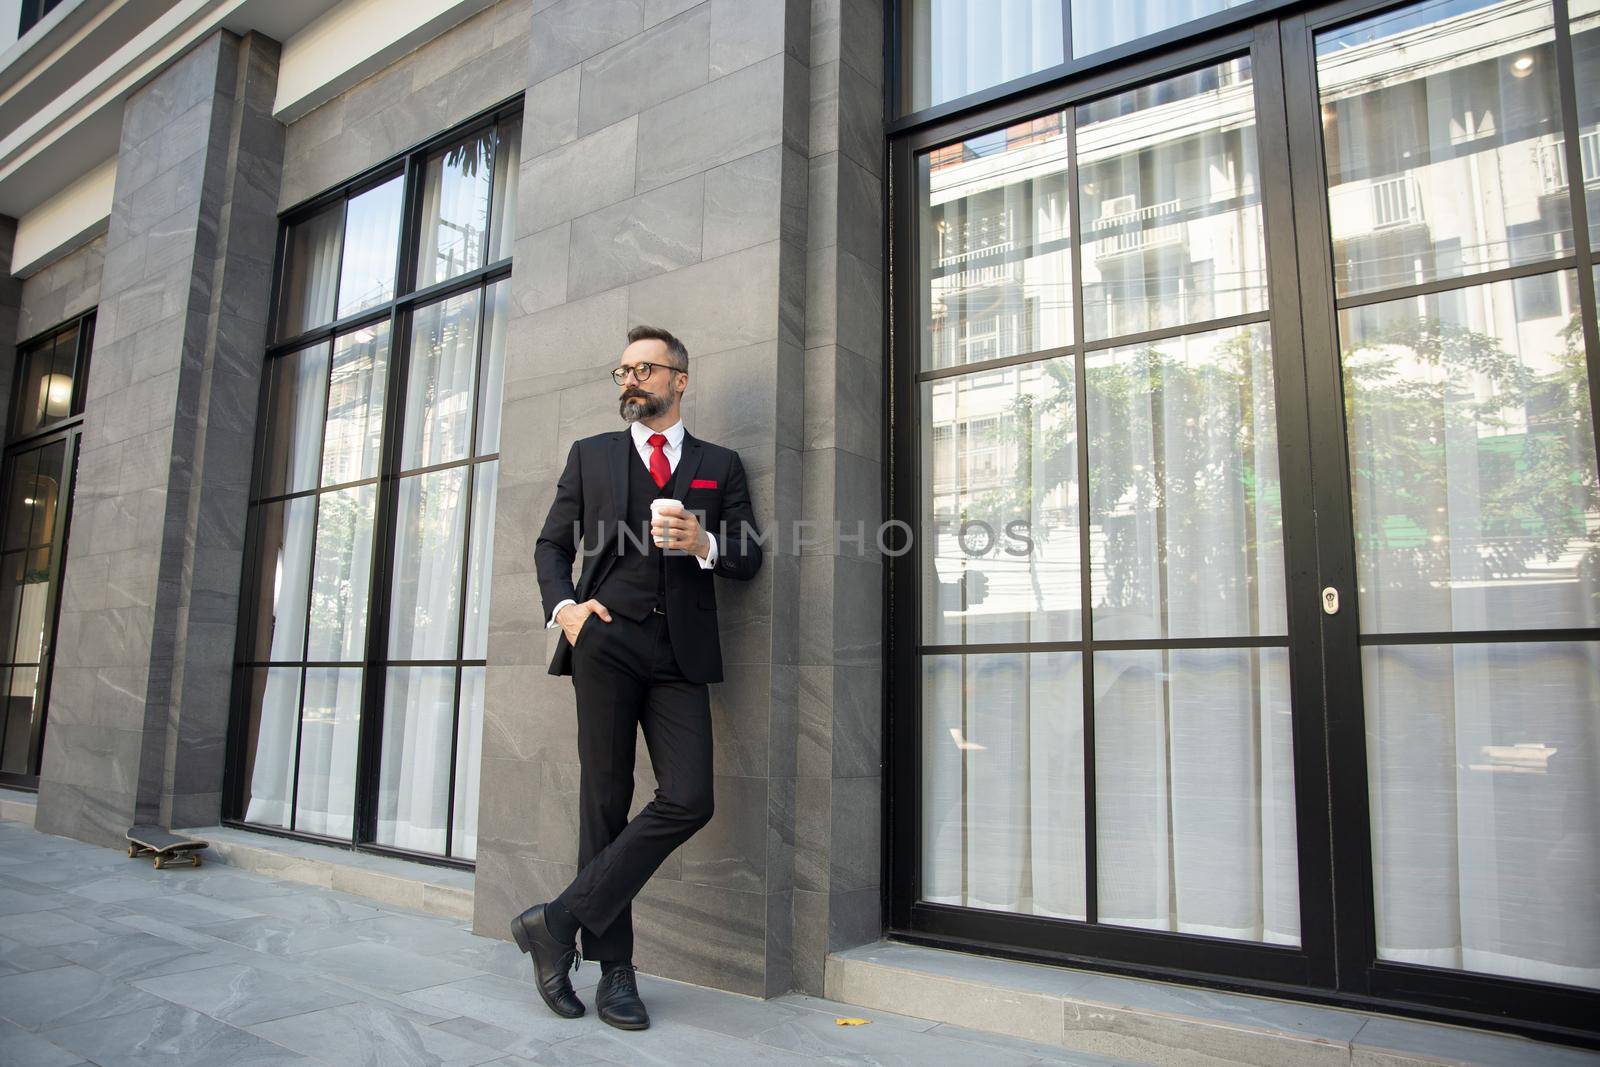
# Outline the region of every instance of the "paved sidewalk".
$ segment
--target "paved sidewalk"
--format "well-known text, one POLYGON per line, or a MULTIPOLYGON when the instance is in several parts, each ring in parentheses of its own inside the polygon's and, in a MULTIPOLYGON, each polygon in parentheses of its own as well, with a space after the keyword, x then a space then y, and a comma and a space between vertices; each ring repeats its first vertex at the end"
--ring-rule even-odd
MULTIPOLYGON (((118 851, 39 833, 20 823, 0 821, 0 1065, 217 1064, 238 1067, 286 1063, 351 1065, 470 1064, 981 1064, 988 1067, 1049 1063, 1105 1064, 1093 1056, 1063 1056, 1062 1050, 800 995, 762 1000, 643 975, 638 984, 653 1021, 650 1030, 630 1034, 604 1025, 591 1011, 579 1020, 559 1020, 544 1007, 531 987, 531 963, 508 942, 474 936, 466 924, 214 864, 157 870, 118 851), (866 1026, 837 1026, 839 1016, 871 1019, 866 1026)), ((573 982, 588 1003, 598 964, 584 961, 573 982)))

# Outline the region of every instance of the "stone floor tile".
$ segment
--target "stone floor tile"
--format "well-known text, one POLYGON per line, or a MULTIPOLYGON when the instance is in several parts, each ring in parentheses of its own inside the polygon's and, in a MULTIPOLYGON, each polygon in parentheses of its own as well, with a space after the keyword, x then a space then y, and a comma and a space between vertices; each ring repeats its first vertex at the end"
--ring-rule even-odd
POLYGON ((401 1067, 405 1065, 444 1065, 467 1067, 502 1057, 502 1051, 436 1028, 418 1024, 371 1004, 359 1003, 324 1009, 251 1026, 249 1032, 339 1067, 401 1067))
POLYGON ((0 977, 0 1017, 35 1032, 54 1027, 66 1026, 128 1012, 157 1009, 164 1003, 152 995, 73 963, 56 968, 0 977))
POLYGON ((312 1063, 305 1056, 189 1009, 159 1001, 154 1009, 140 1010, 46 1031, 42 1036, 104 1067, 213 1067, 221 1063, 231 1067, 267 1067, 312 1063))
POLYGON ((234 1026, 241 1027, 355 1002, 358 998, 353 990, 300 976, 293 977, 245 964, 226 965, 138 980, 133 985, 163 999, 202 1013, 234 1026))

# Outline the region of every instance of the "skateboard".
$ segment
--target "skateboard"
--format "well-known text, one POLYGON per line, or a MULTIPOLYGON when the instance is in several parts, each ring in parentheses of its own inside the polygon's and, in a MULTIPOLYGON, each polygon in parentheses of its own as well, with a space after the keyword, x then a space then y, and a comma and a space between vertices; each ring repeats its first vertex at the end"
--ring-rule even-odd
POLYGON ((197 867, 201 865, 199 850, 209 847, 206 841, 181 837, 161 827, 153 825, 135 825, 124 834, 128 842, 129 858, 153 854, 155 868, 161 869, 170 862, 187 858, 192 866, 197 867))

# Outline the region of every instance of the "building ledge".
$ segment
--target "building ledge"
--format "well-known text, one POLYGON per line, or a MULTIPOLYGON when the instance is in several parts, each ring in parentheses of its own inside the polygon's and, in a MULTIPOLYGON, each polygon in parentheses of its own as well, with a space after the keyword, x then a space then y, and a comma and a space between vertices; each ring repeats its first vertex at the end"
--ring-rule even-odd
POLYGON ((179 829, 173 832, 206 840, 212 846, 204 855, 229 865, 278 878, 340 891, 383 903, 456 919, 472 919, 475 876, 472 872, 263 834, 231 827, 211 826, 179 829))
POLYGON ((1398 1067, 1474 1064, 1514 1067, 1535 1063, 1571 1067, 1600 1065, 1600 1054, 1459 1027, 1059 967, 1045 966, 889 941, 881 941, 828 955, 825 968, 825 995, 831 999, 1059 1046, 1066 1050, 1140 1063, 1345 1065, 1374 1064, 1398 1067))
POLYGON ((0 820, 19 822, 31 827, 35 825, 35 819, 37 804, 37 795, 29 791, 5 788, 0 788, 0 820))

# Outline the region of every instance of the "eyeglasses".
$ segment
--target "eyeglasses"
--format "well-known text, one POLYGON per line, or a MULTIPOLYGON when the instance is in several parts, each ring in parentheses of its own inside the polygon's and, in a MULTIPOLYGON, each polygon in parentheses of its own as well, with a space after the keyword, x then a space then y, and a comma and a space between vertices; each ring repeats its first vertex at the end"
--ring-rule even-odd
POLYGON ((629 366, 618 367, 611 372, 612 379, 619 386, 623 384, 628 373, 632 373, 637 381, 642 383, 650 378, 653 369, 658 368, 669 371, 677 371, 687 374, 688 372, 675 367, 647 362, 642 362, 629 366))

